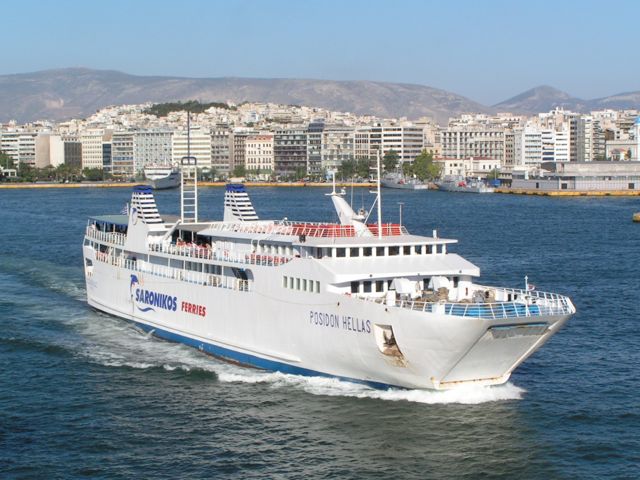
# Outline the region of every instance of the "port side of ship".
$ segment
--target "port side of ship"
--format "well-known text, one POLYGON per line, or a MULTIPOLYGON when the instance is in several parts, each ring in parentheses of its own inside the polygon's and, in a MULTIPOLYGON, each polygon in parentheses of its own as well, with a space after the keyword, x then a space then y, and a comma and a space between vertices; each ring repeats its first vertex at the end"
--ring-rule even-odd
POLYGON ((160 217, 150 188, 135 186, 128 214, 92 217, 88 223, 83 247, 88 303, 97 309, 128 320, 162 338, 185 343, 213 355, 245 365, 293 374, 332 376, 382 387, 445 389, 467 384, 491 385, 505 383, 514 369, 552 336, 575 311, 570 300, 562 295, 479 285, 479 268, 449 250, 456 240, 411 235, 398 224, 368 224, 335 191, 330 195, 341 222, 334 224, 259 220, 243 185, 228 185, 225 197, 225 220, 199 223, 196 219, 160 217))

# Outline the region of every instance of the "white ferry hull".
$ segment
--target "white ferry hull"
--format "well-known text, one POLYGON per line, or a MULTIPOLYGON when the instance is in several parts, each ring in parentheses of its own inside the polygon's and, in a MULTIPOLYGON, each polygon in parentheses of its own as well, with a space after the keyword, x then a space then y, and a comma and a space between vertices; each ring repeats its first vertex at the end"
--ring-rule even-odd
MULTIPOLYGON (((299 293, 294 300, 272 282, 254 283, 255 290, 250 292, 173 280, 97 260, 94 249, 85 245, 84 256, 94 264, 87 276, 88 303, 95 308, 131 321, 162 338, 187 344, 205 352, 237 363, 291 374, 331 376, 369 384, 376 387, 433 388, 442 389, 470 383, 485 385, 500 384, 507 381, 513 369, 544 343, 571 315, 523 317, 495 320, 452 316, 411 310, 329 293, 299 293), (404 358, 402 362, 381 353, 374 334, 375 324, 391 325, 404 358), (152 305, 137 300, 140 290, 154 293, 160 300, 152 305), (519 335, 514 329, 532 324, 538 333, 519 335), (493 333, 501 326, 511 333, 500 336, 493 333)), ((253 267, 257 279, 261 272, 276 279, 296 268, 293 262, 277 267, 253 267)))
POLYGON ((167 176, 162 178, 148 179, 147 178, 145 182, 155 190, 178 188, 180 185, 180 176, 179 172, 173 172, 167 176))

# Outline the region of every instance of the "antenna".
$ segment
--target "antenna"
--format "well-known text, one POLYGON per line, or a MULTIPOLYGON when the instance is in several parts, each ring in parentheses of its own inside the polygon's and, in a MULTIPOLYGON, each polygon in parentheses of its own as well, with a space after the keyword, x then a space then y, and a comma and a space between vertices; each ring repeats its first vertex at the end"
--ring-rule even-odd
POLYGON ((190 147, 190 113, 188 110, 187 123, 187 156, 181 158, 181 211, 182 223, 197 223, 198 219, 197 180, 197 161, 196 157, 191 156, 190 147))

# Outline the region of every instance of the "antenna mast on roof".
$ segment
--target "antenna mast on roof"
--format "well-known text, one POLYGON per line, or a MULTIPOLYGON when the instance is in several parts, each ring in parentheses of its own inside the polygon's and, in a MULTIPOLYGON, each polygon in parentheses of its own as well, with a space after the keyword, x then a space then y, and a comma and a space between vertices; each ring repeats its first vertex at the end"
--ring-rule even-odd
POLYGON ((181 162, 181 217, 182 223, 197 223, 198 219, 197 168, 197 160, 195 156, 191 156, 190 145, 190 112, 187 110, 187 156, 182 157, 181 162))

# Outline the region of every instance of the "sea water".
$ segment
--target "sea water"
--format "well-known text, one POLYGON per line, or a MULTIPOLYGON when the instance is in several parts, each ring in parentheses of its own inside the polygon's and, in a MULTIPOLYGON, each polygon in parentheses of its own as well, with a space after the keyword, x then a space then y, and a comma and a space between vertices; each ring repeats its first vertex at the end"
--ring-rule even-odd
MULTIPOLYGON (((495 387, 470 387, 452 391, 378 390, 333 379, 297 377, 225 364, 186 346, 164 342, 139 331, 127 322, 87 307, 80 249, 87 216, 119 212, 131 196, 128 189, 0 190, 0 478, 471 478, 640 478, 640 310, 639 305, 640 225, 630 221, 640 202, 633 198, 559 198, 384 190, 384 221, 402 222, 412 233, 460 239, 452 249, 480 267, 485 284, 524 288, 524 276, 540 290, 570 295, 579 311, 563 329, 514 373, 506 385, 495 387)), ((336 221, 323 188, 251 188, 250 194, 261 218, 336 221)), ((208 188, 200 190, 200 214, 204 218, 221 219, 223 188, 208 188)), ((179 214, 179 191, 163 191, 156 194, 161 212, 179 214)), ((346 195, 355 208, 369 207, 373 199, 366 189, 356 189, 346 195)))

